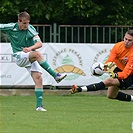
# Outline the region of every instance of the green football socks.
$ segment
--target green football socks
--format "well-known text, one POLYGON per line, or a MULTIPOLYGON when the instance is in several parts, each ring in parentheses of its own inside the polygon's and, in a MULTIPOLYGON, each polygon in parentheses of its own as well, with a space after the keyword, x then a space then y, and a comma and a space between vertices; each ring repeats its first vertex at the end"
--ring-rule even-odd
POLYGON ((36 100, 36 108, 42 106, 43 94, 43 88, 35 88, 35 92, 36 100))
POLYGON ((52 69, 48 63, 44 60, 40 62, 40 66, 46 70, 49 74, 55 78, 57 74, 53 69, 52 71, 52 69))

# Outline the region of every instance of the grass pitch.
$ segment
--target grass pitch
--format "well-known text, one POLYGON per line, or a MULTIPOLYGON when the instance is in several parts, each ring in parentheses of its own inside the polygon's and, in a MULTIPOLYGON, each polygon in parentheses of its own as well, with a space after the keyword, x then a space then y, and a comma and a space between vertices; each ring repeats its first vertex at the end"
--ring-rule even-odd
POLYGON ((45 108, 49 111, 45 112, 39 112, 35 111, 35 96, 0 96, 0 133, 133 133, 131 129, 132 115, 132 104, 128 102, 123 102, 114 100, 110 100, 106 98, 106 96, 91 95, 76 94, 72 95, 44 95, 45 108))

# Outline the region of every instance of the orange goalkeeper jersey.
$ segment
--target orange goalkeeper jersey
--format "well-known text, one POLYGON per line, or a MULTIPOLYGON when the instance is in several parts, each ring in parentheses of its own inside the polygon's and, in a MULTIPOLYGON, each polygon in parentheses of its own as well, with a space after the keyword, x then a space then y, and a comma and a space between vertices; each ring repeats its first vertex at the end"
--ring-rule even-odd
POLYGON ((128 48, 127 49, 124 45, 124 41, 116 43, 112 49, 108 58, 106 62, 105 63, 111 62, 115 62, 116 66, 120 69, 123 71, 121 72, 116 73, 118 74, 118 78, 120 79, 124 79, 128 77, 133 71, 133 46, 132 46, 128 48))

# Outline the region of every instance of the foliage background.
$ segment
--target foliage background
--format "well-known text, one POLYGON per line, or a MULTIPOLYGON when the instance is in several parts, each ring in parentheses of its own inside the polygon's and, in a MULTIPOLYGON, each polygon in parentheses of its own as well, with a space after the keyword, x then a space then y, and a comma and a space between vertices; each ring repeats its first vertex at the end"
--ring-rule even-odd
POLYGON ((23 0, 1 0, 0 3, 0 23, 16 22, 17 18, 17 14, 22 11, 27 11, 31 16, 31 23, 46 24, 56 23, 61 24, 78 24, 99 25, 132 25, 133 23, 133 1, 129 0, 113 0, 109 1, 105 0, 39 0, 35 1, 23 0))

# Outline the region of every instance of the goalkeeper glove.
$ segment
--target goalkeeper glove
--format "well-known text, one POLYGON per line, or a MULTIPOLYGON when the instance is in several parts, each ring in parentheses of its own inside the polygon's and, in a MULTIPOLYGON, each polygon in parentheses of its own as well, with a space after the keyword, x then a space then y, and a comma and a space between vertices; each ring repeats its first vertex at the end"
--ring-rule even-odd
POLYGON ((114 62, 109 62, 105 64, 104 65, 104 70, 107 72, 113 72, 116 67, 117 67, 114 62))
POLYGON ((114 78, 118 78, 118 74, 110 71, 110 73, 109 71, 110 77, 114 78))

